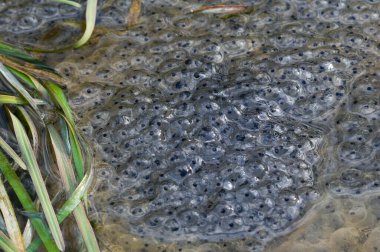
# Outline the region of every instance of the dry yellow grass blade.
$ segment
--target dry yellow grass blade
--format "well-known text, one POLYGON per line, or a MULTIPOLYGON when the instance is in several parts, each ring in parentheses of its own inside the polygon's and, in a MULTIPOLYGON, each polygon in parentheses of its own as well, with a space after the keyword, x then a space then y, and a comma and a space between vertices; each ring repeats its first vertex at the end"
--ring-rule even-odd
POLYGON ((1 178, 0 179, 0 209, 4 219, 7 230, 8 233, 11 240, 20 252, 24 252, 25 251, 25 247, 23 237, 19 228, 18 222, 12 205, 5 188, 1 178))
POLYGON ((24 127, 18 118, 12 113, 8 111, 11 117, 13 124, 15 134, 24 160, 32 180, 42 207, 45 217, 51 232, 54 240, 59 250, 64 251, 65 247, 62 233, 60 229, 58 221, 51 202, 43 179, 35 156, 28 137, 24 127))

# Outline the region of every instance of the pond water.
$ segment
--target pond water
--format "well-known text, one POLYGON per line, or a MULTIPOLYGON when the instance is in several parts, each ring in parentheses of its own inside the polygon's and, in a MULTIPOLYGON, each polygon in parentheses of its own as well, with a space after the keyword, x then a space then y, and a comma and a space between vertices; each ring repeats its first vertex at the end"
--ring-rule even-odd
MULTIPOLYGON (((97 153, 97 178, 91 196, 91 213, 103 251, 306 251, 380 251, 380 151, 379 117, 380 113, 380 1, 204 1, 158 0, 142 1, 142 16, 137 26, 127 29, 128 0, 100 1, 96 31, 90 43, 80 49, 40 56, 68 79, 67 91, 72 106, 78 116, 78 125, 97 153), (191 14, 190 9, 220 3, 244 4, 255 7, 253 12, 234 16, 191 14)), ((79 35, 84 11, 43 0, 19 1, 0 3, 0 30, 4 41, 42 48, 56 48, 74 41, 79 35)))

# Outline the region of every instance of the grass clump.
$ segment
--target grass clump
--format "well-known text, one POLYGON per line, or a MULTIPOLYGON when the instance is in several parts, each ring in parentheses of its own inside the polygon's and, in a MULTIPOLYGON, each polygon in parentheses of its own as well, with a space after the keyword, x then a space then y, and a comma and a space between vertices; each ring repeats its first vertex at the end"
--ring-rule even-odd
POLYGON ((0 223, 5 223, 4 227, 0 227, 0 248, 6 251, 37 251, 42 244, 47 251, 64 251, 66 246, 61 224, 72 214, 76 222, 77 231, 81 234, 80 242, 82 247, 91 252, 100 251, 95 235, 86 214, 85 201, 93 176, 91 152, 75 126, 74 117, 62 88, 57 82, 61 79, 52 69, 25 53, 6 44, 0 43, 0 209, 1 213, 0 223), (30 189, 22 180, 22 176, 30 177, 33 185, 30 189), (31 193, 35 189, 36 195, 31 193))

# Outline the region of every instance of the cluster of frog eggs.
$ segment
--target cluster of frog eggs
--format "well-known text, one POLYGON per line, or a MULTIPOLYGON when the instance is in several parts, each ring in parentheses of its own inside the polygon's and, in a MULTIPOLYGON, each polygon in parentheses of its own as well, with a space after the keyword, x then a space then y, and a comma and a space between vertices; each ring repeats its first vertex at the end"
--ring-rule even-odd
MULTIPOLYGON (((57 68, 72 81, 85 85, 69 87, 72 105, 81 119, 82 131, 97 143, 101 157, 115 168, 114 174, 109 170, 100 171, 98 175, 99 186, 96 210, 126 221, 133 233, 170 240, 196 238, 212 240, 253 236, 265 241, 288 228, 304 214, 321 192, 317 183, 323 182, 336 193, 360 193, 377 187, 379 151, 379 73, 377 68, 380 32, 376 24, 379 20, 378 2, 372 1, 311 1, 271 1, 256 1, 257 11, 252 14, 222 19, 216 16, 190 15, 186 11, 198 1, 171 1, 172 6, 166 1, 148 1, 144 6, 142 24, 126 32, 112 32, 100 38, 96 44, 68 56, 57 68)), ((112 5, 100 10, 100 24, 119 24, 123 1, 114 1, 112 5)))
MULTIPOLYGON (((70 4, 60 3, 50 0, 17 0, 15 1, 4 1, 0 2, 0 32, 2 35, 2 39, 10 43, 19 42, 28 46, 43 47, 49 46, 55 48, 59 48, 65 45, 69 45, 79 38, 85 14, 86 1, 73 1, 81 4, 81 8, 70 4)), ((106 24, 107 28, 117 25, 125 26, 127 22, 125 15, 128 11, 131 1, 127 0, 110 1, 98 0, 97 5, 100 11, 97 16, 98 23, 106 24)))
POLYGON ((335 126, 334 130, 330 134, 338 148, 330 153, 329 159, 329 163, 333 169, 327 171, 326 174, 329 178, 326 182, 335 194, 341 195, 348 194, 355 195, 370 190, 377 190, 380 186, 380 137, 379 133, 380 125, 380 104, 379 93, 380 83, 379 78, 380 73, 371 70, 356 79, 353 85, 349 96, 341 111, 334 120, 335 126))
MULTIPOLYGON (((320 23, 293 22, 287 26, 275 26, 281 17, 276 20, 271 12, 263 12, 257 17, 240 17, 223 20, 205 16, 179 16, 170 19, 164 14, 154 14, 149 25, 141 25, 126 33, 109 35, 100 41, 97 53, 85 52, 80 56, 72 56, 59 66, 63 71, 89 84, 75 93, 72 103, 89 122, 83 129, 99 144, 103 159, 116 167, 116 174, 107 180, 103 190, 116 192, 110 197, 101 199, 98 207, 116 216, 126 216, 133 231, 138 234, 168 239, 182 239, 186 236, 211 239, 234 238, 250 233, 265 240, 270 238, 272 233, 281 232, 297 220, 318 194, 315 190, 316 175, 320 174, 318 147, 326 133, 331 129, 331 119, 350 113, 345 110, 356 91, 352 91, 360 76, 377 61, 371 50, 376 50, 375 34, 365 33, 347 18, 345 26, 321 18, 320 23), (101 62, 103 58, 112 59, 111 64, 107 61, 101 62), (76 63, 87 61, 78 68, 76 63)), ((342 173, 339 183, 347 183, 347 165, 337 158, 333 175, 340 169, 342 173)), ((346 141, 342 138, 338 153, 344 160, 346 141)), ((375 110, 376 82, 372 85, 372 101, 370 109, 375 110)), ((335 132, 340 139, 351 132, 337 128, 335 132)), ((376 185, 372 176, 365 186, 376 185)), ((339 190, 334 179, 331 183, 335 190, 339 190)), ((357 148, 358 153, 368 150, 357 148)))
POLYGON ((32 32, 35 31, 45 24, 50 22, 50 24, 57 20, 77 17, 80 13, 80 9, 72 6, 62 4, 58 4, 51 1, 41 0, 37 1, 20 0, 16 1, 3 1, 0 5, 0 10, 2 14, 0 18, 0 32, 8 32, 16 35, 22 33, 32 32))

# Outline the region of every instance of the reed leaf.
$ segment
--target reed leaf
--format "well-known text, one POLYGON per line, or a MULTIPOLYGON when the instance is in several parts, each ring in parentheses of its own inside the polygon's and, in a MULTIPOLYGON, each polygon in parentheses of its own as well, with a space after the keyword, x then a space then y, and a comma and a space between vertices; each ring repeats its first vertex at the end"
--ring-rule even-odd
POLYGON ((54 69, 48 66, 41 61, 36 59, 28 54, 7 44, 3 43, 5 42, 0 42, 0 55, 2 55, 13 58, 14 59, 21 60, 31 64, 35 67, 43 70, 55 73, 54 69))
POLYGON ((57 216, 59 222, 61 222, 79 205, 81 201, 85 196, 91 184, 93 179, 94 173, 93 169, 90 169, 88 173, 86 173, 86 174, 81 182, 77 187, 70 197, 59 210, 57 216))
POLYGON ((16 96, 10 95, 0 95, 0 104, 8 104, 23 105, 27 104, 27 101, 24 99, 16 96))
POLYGON ((36 127, 31 117, 23 107, 19 106, 18 105, 18 110, 19 110, 21 115, 27 124, 31 134, 33 145, 33 149, 35 154, 37 154, 39 143, 38 132, 36 127))
POLYGON ((46 101, 50 101, 50 98, 48 93, 45 87, 35 78, 31 75, 22 71, 18 70, 8 66, 6 66, 10 72, 25 83, 30 87, 39 92, 44 99, 46 101))
MULTIPOLYGON (((0 104, 5 104, 22 105, 27 105, 28 103, 26 100, 20 97, 15 96, 11 95, 0 95, 0 104)), ((45 105, 46 103, 45 101, 38 99, 33 99, 36 105, 45 105)))
POLYGON ((65 115, 61 115, 67 123, 69 130, 69 138, 71 146, 72 154, 74 162, 74 165, 76 169, 77 175, 79 180, 82 180, 84 175, 84 160, 81 146, 79 142, 77 132, 73 125, 71 124, 65 115))
POLYGON ((47 85, 48 90, 50 91, 55 98, 55 101, 59 107, 61 107, 64 114, 63 118, 66 120, 69 130, 69 135, 74 162, 74 163, 79 180, 83 179, 84 171, 84 165, 83 156, 81 151, 81 147, 79 143, 78 138, 75 127, 74 118, 73 118, 71 109, 67 100, 61 88, 56 84, 52 82, 48 82, 47 85))
POLYGON ((17 247, 19 252, 24 252, 25 250, 24 242, 17 220, 13 207, 7 193, 1 178, 0 179, 0 208, 4 219, 8 234, 11 240, 17 247))
POLYGON ((25 99, 29 104, 32 108, 38 112, 39 110, 34 100, 29 93, 24 87, 8 69, 0 62, 0 72, 14 89, 16 89, 25 99))
POLYGON ((6 252, 18 252, 18 250, 14 244, 12 242, 4 233, 0 231, 0 247, 6 252))
POLYGON ((4 43, 5 42, 0 42, 0 54, 1 54, 12 57, 22 59, 28 62, 31 61, 35 61, 35 59, 29 55, 22 51, 4 43))
POLYGON ((24 162, 13 149, 11 146, 9 146, 7 142, 0 136, 0 146, 5 152, 8 155, 15 161, 18 166, 24 170, 28 169, 26 167, 26 166, 24 162))
MULTIPOLYGON (((81 201, 85 196, 91 184, 93 179, 94 173, 93 169, 90 169, 88 173, 86 173, 83 179, 69 198, 60 209, 57 214, 57 218, 59 223, 62 223, 74 210, 81 202, 81 201)), ((28 248, 28 252, 32 252, 37 250, 39 247, 41 243, 41 238, 40 240, 37 236, 32 242, 28 248)))
POLYGON ((42 208, 50 230, 58 248, 63 252, 65 247, 62 233, 59 226, 53 207, 50 201, 48 193, 38 165, 37 161, 25 130, 19 119, 10 112, 16 137, 24 160, 34 185, 37 194, 39 199, 40 199, 42 208))
POLYGON ((74 1, 66 0, 52 0, 59 3, 67 4, 78 8, 81 8, 81 4, 78 3, 74 1))
MULTIPOLYGON (((55 128, 51 125, 49 125, 48 128, 56 158, 58 167, 60 171, 63 184, 67 193, 70 194, 74 192, 76 183, 72 165, 69 159, 66 154, 64 144, 59 134, 55 128)), ((73 213, 85 243, 88 251, 91 251, 95 252, 100 251, 97 242, 94 232, 88 219, 84 208, 81 204, 73 211, 73 213)))
MULTIPOLYGON (((0 169, 3 174, 14 191, 22 206, 24 210, 29 211, 37 211, 37 210, 30 196, 21 182, 15 171, 13 170, 4 153, 0 149, 0 169)), ((51 238, 49 230, 42 220, 34 218, 30 220, 34 228, 41 239, 46 249, 50 252, 57 252, 59 251, 56 245, 51 238)))
POLYGON ((86 214, 84 206, 81 203, 74 211, 73 213, 85 243, 88 251, 96 252, 100 252, 100 250, 95 234, 86 214))
POLYGON ((46 84, 46 87, 51 94, 52 97, 54 97, 54 99, 57 105, 61 108, 68 120, 70 124, 74 125, 74 118, 73 118, 71 109, 69 104, 62 89, 61 90, 60 86, 50 81, 49 80, 46 84))
POLYGON ((32 241, 33 237, 33 230, 32 225, 30 220, 28 220, 24 228, 23 234, 22 235, 24 240, 25 246, 26 247, 28 247, 32 241))
POLYGON ((34 84, 32 80, 24 73, 11 67, 7 66, 6 66, 9 71, 18 78, 28 85, 30 88, 37 89, 37 88, 34 84))
POLYGON ((67 154, 70 155, 71 153, 71 148, 69 135, 69 131, 66 123, 64 119, 63 118, 59 118, 57 127, 58 127, 59 130, 64 143, 67 154))
POLYGON ((74 48, 76 48, 80 47, 86 43, 90 38, 94 29, 95 25, 96 18, 97 4, 97 0, 89 0, 87 1, 86 12, 86 26, 85 31, 81 38, 74 44, 74 48))
POLYGON ((35 78, 31 75, 27 74, 25 75, 32 81, 36 88, 36 89, 42 96, 45 101, 49 101, 50 103, 50 99, 51 100, 48 92, 44 86, 35 78))
POLYGON ((67 153, 63 142, 59 134, 56 130, 52 125, 47 126, 51 141, 54 151, 57 163, 58 168, 60 173, 60 178, 62 179, 63 185, 65 189, 68 194, 72 191, 73 191, 76 185, 75 184, 75 176, 71 165, 71 161, 67 155, 67 153))

